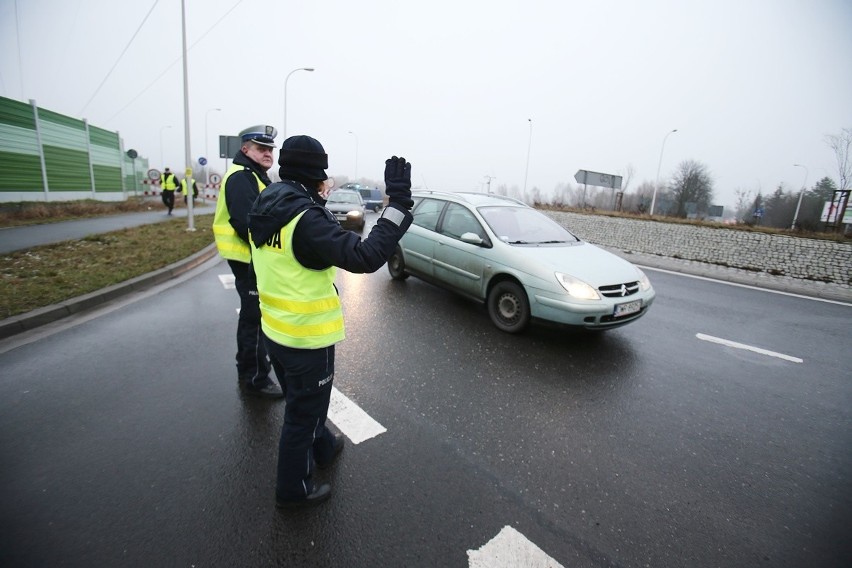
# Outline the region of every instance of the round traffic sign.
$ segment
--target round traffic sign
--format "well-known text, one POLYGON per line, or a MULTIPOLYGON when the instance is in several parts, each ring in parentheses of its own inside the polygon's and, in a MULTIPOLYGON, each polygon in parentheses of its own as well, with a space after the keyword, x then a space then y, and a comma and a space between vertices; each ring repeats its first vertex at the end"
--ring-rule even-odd
POLYGON ((207 160, 205 157, 202 157, 198 158, 198 163, 202 166, 206 165, 207 164, 207 160))
POLYGON ((222 178, 219 174, 211 174, 209 178, 210 183, 216 184, 220 183, 222 178))
POLYGON ((160 171, 154 168, 148 170, 147 174, 148 178, 155 181, 160 179, 161 175, 160 171))

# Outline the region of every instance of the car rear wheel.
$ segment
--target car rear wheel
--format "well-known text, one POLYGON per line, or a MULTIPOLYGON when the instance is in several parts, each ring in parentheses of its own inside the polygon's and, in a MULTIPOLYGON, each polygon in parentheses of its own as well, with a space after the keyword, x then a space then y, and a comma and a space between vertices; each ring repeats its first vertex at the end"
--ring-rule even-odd
POLYGON ((390 257, 387 262, 388 270, 393 280, 405 280, 409 275, 405 270, 405 265, 401 249, 398 245, 390 257))
POLYGON ((487 299, 487 305, 490 318, 496 327, 502 331, 509 333, 518 333, 526 329, 531 319, 529 301, 523 288, 515 282, 504 281, 496 284, 492 289, 487 299))

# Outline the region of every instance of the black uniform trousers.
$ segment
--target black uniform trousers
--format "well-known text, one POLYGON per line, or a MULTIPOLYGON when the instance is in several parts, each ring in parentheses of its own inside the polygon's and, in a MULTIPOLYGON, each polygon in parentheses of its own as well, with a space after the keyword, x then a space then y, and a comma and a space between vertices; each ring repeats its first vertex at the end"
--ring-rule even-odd
POLYGON ((175 199, 175 190, 167 190, 163 189, 161 195, 163 203, 168 209, 169 214, 171 213, 174 207, 175 199))
POLYGON ((239 381, 262 388, 270 383, 269 373, 270 369, 265 343, 262 338, 262 334, 260 326, 261 316, 256 280, 254 272, 250 270, 250 264, 232 260, 227 260, 235 279, 235 286, 240 298, 240 310, 237 329, 237 346, 236 363, 239 381))
POLYGON ((278 379, 286 395, 284 422, 279 443, 276 490, 277 498, 284 500, 299 500, 310 494, 314 489, 312 477, 315 463, 330 463, 334 456, 334 435, 325 427, 331 395, 334 375, 335 345, 318 349, 299 349, 282 346, 266 337, 267 348, 278 379))

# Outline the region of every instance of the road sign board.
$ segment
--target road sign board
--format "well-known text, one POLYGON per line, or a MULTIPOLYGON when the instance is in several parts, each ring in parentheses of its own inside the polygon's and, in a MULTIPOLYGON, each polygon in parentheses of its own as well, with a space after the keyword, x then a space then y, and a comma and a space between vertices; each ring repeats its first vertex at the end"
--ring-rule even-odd
POLYGON ((577 182, 586 185, 591 185, 616 189, 621 189, 622 185, 622 176, 615 175, 583 170, 578 170, 574 177, 577 182))
POLYGON ((161 175, 159 170, 153 168, 148 170, 147 174, 148 178, 152 180, 153 181, 159 181, 161 175))
POLYGON ((200 157, 199 159, 198 157, 198 162, 201 166, 205 166, 207 163, 207 159, 204 157, 200 157))
POLYGON ((229 136, 219 135, 220 158, 233 159, 236 153, 240 151, 242 143, 241 137, 236 136, 229 136))
POLYGON ((213 173, 209 177, 209 182, 213 184, 217 184, 221 182, 221 176, 218 174, 213 173))

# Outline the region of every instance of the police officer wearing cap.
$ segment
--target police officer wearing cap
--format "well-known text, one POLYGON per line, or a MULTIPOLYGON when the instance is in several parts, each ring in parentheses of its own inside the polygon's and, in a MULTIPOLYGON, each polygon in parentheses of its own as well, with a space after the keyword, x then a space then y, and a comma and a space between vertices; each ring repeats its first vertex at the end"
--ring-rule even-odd
POLYGON ((168 215, 171 215, 174 207, 175 199, 175 191, 178 187, 178 182, 176 176, 171 172, 169 167, 166 167, 160 177, 161 197, 163 203, 168 209, 168 215))
POLYGON ((278 133, 274 127, 266 125, 256 125, 240 132, 241 148, 234 157, 232 165, 222 179, 213 225, 215 240, 220 255, 226 259, 235 277, 235 286, 240 298, 240 308, 237 330, 237 346, 236 363, 239 387, 244 393, 267 398, 283 398, 283 393, 279 385, 269 376, 270 366, 265 345, 261 337, 257 286, 253 273, 250 269, 251 253, 248 238, 248 213, 255 199, 272 182, 266 174, 274 162, 274 139, 278 133))
POLYGON ((312 475, 315 467, 330 467, 343 448, 343 436, 333 434, 325 427, 335 369, 335 344, 345 338, 343 311, 334 280, 337 267, 355 273, 373 273, 385 264, 412 221, 411 166, 404 158, 392 157, 386 161, 385 180, 390 203, 364 240, 357 234, 343 229, 327 209, 321 191, 326 180, 327 156, 321 144, 310 136, 293 136, 282 142, 279 158, 281 183, 272 184, 261 193, 249 215, 253 267, 256 273, 262 316, 262 328, 273 367, 284 389, 287 401, 279 447, 276 488, 276 504, 280 509, 315 505, 330 497, 331 485, 315 483, 312 475))

